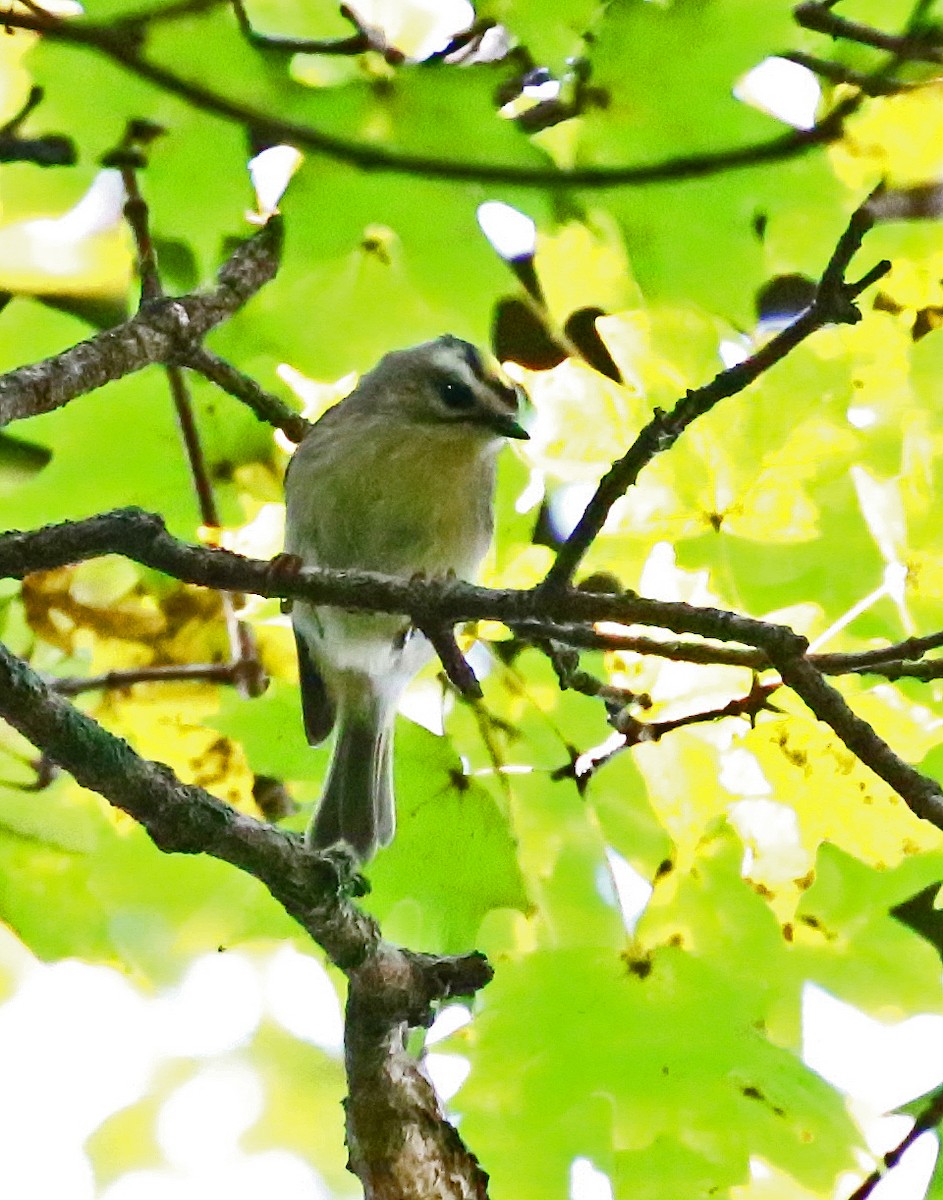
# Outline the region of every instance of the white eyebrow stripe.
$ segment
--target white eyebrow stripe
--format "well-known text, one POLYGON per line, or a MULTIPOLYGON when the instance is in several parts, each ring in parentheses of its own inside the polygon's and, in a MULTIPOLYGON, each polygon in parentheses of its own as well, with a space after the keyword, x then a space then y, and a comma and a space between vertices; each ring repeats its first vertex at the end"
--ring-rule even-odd
POLYGON ((433 369, 462 383, 469 387, 476 400, 476 406, 480 412, 517 415, 520 407, 520 396, 518 390, 472 345, 455 339, 436 346, 431 363, 433 369), (480 375, 475 367, 480 368, 480 375))
POLYGON ((442 347, 454 352, 455 358, 461 360, 469 369, 474 377, 483 380, 487 378, 487 366, 478 348, 473 344, 456 337, 447 337, 442 340, 442 347))
POLYGON ((493 382, 490 376, 486 373, 482 363, 482 374, 477 373, 472 367, 465 354, 452 347, 444 346, 438 349, 434 357, 434 366, 440 370, 453 376, 473 386, 477 390, 481 384, 489 384, 493 382))

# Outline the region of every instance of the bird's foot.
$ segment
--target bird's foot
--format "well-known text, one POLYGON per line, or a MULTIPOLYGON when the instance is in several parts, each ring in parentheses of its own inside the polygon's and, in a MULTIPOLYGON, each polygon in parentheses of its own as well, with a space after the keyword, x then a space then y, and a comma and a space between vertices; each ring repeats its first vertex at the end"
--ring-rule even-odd
POLYGON ((330 868, 335 881, 336 891, 339 896, 358 898, 365 896, 370 892, 370 883, 361 873, 361 862, 354 850, 345 842, 338 842, 330 846, 322 848, 313 847, 321 860, 330 868))
MULTIPOLYGON (((303 559, 298 555, 284 552, 276 555, 270 560, 268 571, 272 585, 275 589, 285 582, 290 582, 296 579, 304 564, 303 559)), ((280 598, 280 611, 287 614, 292 611, 294 600, 287 598, 280 598)))

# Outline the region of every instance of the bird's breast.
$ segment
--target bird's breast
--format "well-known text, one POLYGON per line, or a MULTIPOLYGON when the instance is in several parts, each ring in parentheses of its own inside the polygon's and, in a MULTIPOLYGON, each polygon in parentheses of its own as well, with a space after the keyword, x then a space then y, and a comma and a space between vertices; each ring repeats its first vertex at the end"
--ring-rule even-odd
POLYGON ((473 578, 491 540, 495 456, 451 431, 410 432, 409 438, 382 428, 358 439, 333 439, 334 444, 301 443, 306 459, 303 472, 294 467, 289 476, 287 549, 309 562, 342 569, 367 569, 389 574, 441 576, 451 571, 461 578, 473 578))

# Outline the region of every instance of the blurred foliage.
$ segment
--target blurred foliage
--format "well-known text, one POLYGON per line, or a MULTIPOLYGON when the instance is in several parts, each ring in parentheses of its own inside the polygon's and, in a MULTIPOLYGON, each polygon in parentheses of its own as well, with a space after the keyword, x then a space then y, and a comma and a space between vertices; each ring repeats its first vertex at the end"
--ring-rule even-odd
MULTIPOLYGON (((470 1023, 445 1046, 472 1066, 452 1106, 499 1199, 564 1198, 572 1160, 586 1157, 609 1176, 618 1199, 826 1197, 867 1159, 845 1098, 802 1062, 801 999, 809 980, 882 1020, 943 1011, 938 936, 894 915, 943 879, 943 835, 919 820, 790 695, 774 694, 775 711, 695 725, 619 753, 601 701, 561 689, 545 657, 487 623, 475 652, 485 701, 459 702, 433 670, 417 683, 397 734, 398 838, 370 867, 369 907, 390 937, 427 951, 486 950, 497 970, 470 1023), (616 892, 626 863, 652 891, 644 911, 624 915, 616 892)), ((541 371, 517 368, 533 399, 532 440, 503 461, 497 541, 483 577, 501 587, 534 584, 595 482, 649 417, 769 336, 754 314, 758 292, 778 275, 817 277, 853 209, 880 179, 902 196, 940 178, 943 87, 908 66, 912 90, 862 103, 840 140, 791 158, 697 178, 607 189, 435 179, 425 170, 365 170, 330 153, 309 153, 284 196, 287 246, 281 274, 209 342, 270 390, 317 411, 389 348, 450 331, 486 344, 511 298, 552 345, 573 312, 589 309, 621 384, 572 355, 541 371), (476 209, 486 199, 514 205, 537 222, 536 303, 477 228, 476 209)), ((765 58, 794 48, 871 72, 882 56, 796 28, 789 3, 482 0, 477 16, 504 23, 515 49, 493 64, 281 53, 248 45, 226 5, 191 6, 141 29, 141 53, 184 82, 174 95, 84 48, 16 31, 0 41, 0 122, 14 119, 34 82, 45 90, 27 130, 68 133, 79 151, 73 168, 4 164, 0 203, 0 367, 7 369, 67 347, 135 306, 133 245, 121 217, 121 191, 98 163, 136 117, 162 126, 140 177, 168 290, 207 283, 255 204, 245 163, 260 147, 244 128, 188 101, 188 84, 356 147, 523 170, 658 163, 768 141, 789 127, 733 90, 765 58), (555 120, 528 122, 538 100, 520 94, 523 73, 541 67, 563 84, 555 120)), ((713 604, 787 622, 827 650, 865 650, 943 626, 943 562, 936 511, 943 432, 943 225, 932 215, 879 224, 859 254, 861 271, 888 255, 893 271, 863 298, 861 324, 819 332, 743 394, 724 402, 653 463, 614 512, 585 563, 655 597, 713 604)), ((30 746, 0 727, 0 916, 36 956, 115 964, 145 987, 174 983, 201 953, 302 938, 258 883, 213 860, 163 857, 133 823, 63 776, 50 779, 30 746)), ((164 376, 155 368, 0 433, 0 511, 4 527, 29 527, 129 503, 159 511, 176 534, 196 540, 201 523, 164 376)), ((329 756, 304 744, 290 630, 273 602, 243 604, 272 686, 257 700, 209 683, 150 683, 82 694, 76 702, 142 752, 254 815, 258 779, 284 782, 297 808, 287 825, 303 829, 329 756)), ((224 660, 229 652, 221 600, 111 558, 0 587, 0 636, 44 673, 65 675, 224 660)), ((338 1195, 352 1193, 343 1171, 339 1061, 266 1025, 247 1051, 269 1098, 249 1141, 306 1155, 338 1195)), ((265 558, 280 549, 280 480, 287 448, 235 401, 194 380, 194 408, 228 543, 265 558)), ((708 711, 750 691, 749 671, 586 653, 584 668, 651 701, 642 721, 708 711)), ((851 703, 903 756, 939 778, 943 686, 863 677, 839 683, 851 703)), ((161 1160, 153 1129, 161 1103, 189 1070, 180 1062, 154 1078, 150 1094, 106 1123, 90 1145, 101 1183, 161 1160)), ((265 33, 327 38, 352 32, 333 4, 253 0, 248 17, 265 33)), ((357 6, 407 54, 428 34, 419 5, 357 6)), ((842 4, 848 16, 902 29, 907 3, 842 4)), ((158 6, 88 0, 87 18, 104 22, 158 6)), ((839 84, 819 97, 820 116, 849 90, 839 84)))

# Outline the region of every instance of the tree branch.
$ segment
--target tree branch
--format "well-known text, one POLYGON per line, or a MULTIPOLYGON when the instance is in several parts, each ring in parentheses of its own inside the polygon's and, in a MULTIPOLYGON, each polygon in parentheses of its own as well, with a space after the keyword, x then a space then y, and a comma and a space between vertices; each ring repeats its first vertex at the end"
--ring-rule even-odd
POLYGON ((832 83, 849 85, 858 88, 869 97, 894 95, 926 85, 922 82, 910 82, 889 78, 885 79, 872 74, 858 72, 839 63, 798 51, 790 51, 779 56, 804 67, 832 83))
POLYGON ((754 726, 759 712, 774 709, 769 697, 783 685, 779 680, 762 684, 755 676, 750 691, 744 696, 734 698, 718 708, 693 712, 680 717, 655 721, 642 721, 626 710, 610 716, 610 723, 623 740, 615 745, 607 744, 596 756, 580 755, 552 772, 552 779, 573 778, 582 792, 597 770, 627 748, 645 743, 652 743, 677 730, 691 725, 709 723, 730 717, 744 717, 754 726))
POLYGON ((283 35, 262 34, 253 28, 241 0, 231 0, 233 10, 240 31, 250 45, 260 50, 290 55, 301 53, 343 56, 357 55, 374 48, 366 30, 360 27, 346 5, 341 5, 341 14, 354 23, 356 32, 344 38, 320 39, 300 38, 283 35))
POLYGON ((118 669, 91 676, 45 677, 44 681, 50 689, 62 696, 73 696, 89 691, 127 689, 140 683, 203 682, 237 685, 245 669, 240 659, 233 662, 170 664, 136 668, 118 669))
POLYGON ((899 1144, 883 1156, 879 1167, 868 1176, 848 1198, 848 1200, 867 1200, 887 1173, 898 1165, 904 1154, 921 1135, 943 1122, 943 1088, 937 1088, 931 1095, 925 1108, 917 1117, 912 1128, 899 1144))
MULTIPOLYGON (((560 623, 544 620, 514 622, 511 627, 515 635, 539 646, 548 639, 570 647, 607 652, 621 651, 702 665, 729 665, 759 671, 773 666, 761 650, 697 641, 656 638, 640 634, 622 634, 598 630, 594 626, 560 623)), ((943 659, 923 659, 926 653, 943 645, 943 633, 938 632, 922 637, 912 637, 885 647, 864 651, 807 654, 807 660, 824 675, 873 674, 892 680, 906 677, 925 681, 943 677, 943 659)))
POLYGON ((943 53, 939 45, 939 35, 909 31, 902 35, 890 34, 870 26, 841 17, 824 4, 815 2, 800 3, 793 11, 793 17, 799 25, 807 29, 872 47, 893 54, 898 61, 919 61, 937 64, 943 62, 943 53))
POLYGON ((202 347, 194 347, 185 351, 181 356, 182 364, 202 375, 221 389, 250 407, 259 419, 282 430, 295 444, 299 444, 312 424, 277 397, 261 388, 255 380, 239 371, 223 359, 202 347))
POLYGON ((402 613, 419 624, 434 619, 451 625, 490 617, 514 626, 543 614, 559 623, 613 621, 625 624, 642 623, 674 631, 803 654, 808 641, 788 628, 720 609, 642 598, 632 593, 597 593, 567 588, 550 595, 539 586, 533 589, 488 589, 455 579, 430 580, 393 578, 367 571, 334 571, 309 567, 290 572, 278 569, 278 561, 251 560, 226 550, 193 545, 170 536, 161 517, 135 508, 124 508, 78 521, 69 521, 28 532, 11 532, 0 536, 0 577, 20 578, 36 570, 53 569, 115 552, 180 580, 216 589, 335 605, 354 610, 402 613))
POLYGON ((272 218, 258 233, 240 246, 219 270, 217 286, 209 291, 146 302, 132 319, 38 363, 18 368, 0 377, 0 425, 57 409, 71 400, 154 363, 169 362, 246 303, 277 272, 282 239, 280 218, 272 218))
POLYGON ((52 692, 37 674, 0 644, 0 714, 45 755, 142 824, 158 848, 168 853, 208 854, 255 876, 348 977, 350 986, 345 1044, 350 1091, 347 1121, 352 1166, 364 1181, 368 1196, 424 1200, 433 1195, 449 1200, 484 1197, 484 1174, 440 1109, 433 1090, 404 1048, 407 1028, 428 1024, 435 1002, 479 990, 491 979, 491 968, 482 954, 442 957, 414 953, 384 941, 374 920, 351 904, 348 865, 341 857, 314 853, 299 839, 237 812, 197 786, 184 784, 165 766, 142 759, 126 744, 52 692), (435 1190, 422 1189, 444 1162, 448 1167, 447 1179, 435 1190))
POLYGON ((708 177, 721 172, 796 158, 841 136, 845 119, 860 106, 864 92, 843 98, 828 115, 809 130, 793 130, 756 143, 709 152, 685 154, 660 161, 619 166, 560 169, 439 158, 388 149, 380 145, 347 141, 304 123, 288 120, 234 100, 139 55, 136 39, 123 36, 119 22, 111 26, 10 10, 0 15, 0 22, 10 28, 27 29, 100 54, 114 63, 164 91, 179 96, 195 108, 248 128, 267 141, 284 142, 366 170, 394 172, 429 178, 541 187, 578 187, 590 189, 631 186, 708 177))
POLYGON ((557 622, 544 619, 531 619, 507 623, 515 635, 525 641, 539 645, 549 639, 567 646, 606 652, 625 651, 643 655, 707 665, 733 665, 758 670, 770 665, 761 651, 756 649, 652 637, 641 634, 622 634, 600 630, 591 625, 557 622))
POLYGON ((637 480, 642 470, 658 455, 671 448, 689 425, 715 407, 722 400, 741 392, 817 330, 830 323, 856 323, 862 317, 853 301, 863 290, 892 269, 888 260, 877 263, 858 283, 845 283, 844 274, 874 220, 868 209, 869 198, 854 212, 821 278, 814 301, 798 318, 745 360, 719 373, 710 383, 686 393, 668 414, 659 408, 625 455, 611 466, 557 556, 542 585, 548 591, 568 584, 588 549, 602 529, 612 507, 637 480))
POLYGON ((218 589, 336 605, 346 609, 403 613, 418 623, 452 626, 465 620, 498 619, 511 626, 543 618, 563 625, 612 621, 628 625, 639 624, 757 647, 782 678, 865 764, 897 791, 917 815, 943 828, 943 794, 938 785, 904 762, 847 704, 805 657, 808 641, 787 627, 719 609, 642 598, 632 593, 595 593, 573 588, 487 589, 457 580, 402 580, 372 573, 305 568, 290 572, 219 549, 194 546, 171 537, 160 518, 133 508, 24 533, 11 533, 0 537, 0 576, 19 578, 35 570, 61 566, 114 552, 184 581, 218 589))
MULTIPOLYGON (((119 168, 127 197, 124 212, 137 248, 138 270, 141 286, 141 304, 161 300, 165 294, 150 229, 149 208, 139 184, 138 170, 147 163, 143 151, 164 129, 150 122, 133 120, 128 123, 122 143, 106 158, 119 168)), ((165 364, 164 369, 176 413, 178 426, 196 496, 202 526, 218 537, 222 524, 189 388, 181 365, 173 361, 165 364)), ((242 598, 227 592, 220 596, 229 649, 229 658, 233 671, 231 678, 246 695, 260 695, 267 685, 251 627, 237 618, 236 607, 242 603, 242 598)))
POLYGON ((482 690, 474 671, 461 652, 452 629, 436 622, 429 621, 420 623, 419 627, 436 652, 448 679, 466 699, 475 700, 482 698, 482 690))
POLYGON ((943 792, 937 782, 923 775, 898 756, 867 722, 856 715, 838 691, 830 685, 813 665, 800 657, 783 656, 775 649, 769 654, 784 682, 801 697, 817 718, 832 728, 848 749, 900 795, 915 814, 943 829, 943 792))
POLYGON ((50 134, 35 138, 22 138, 20 130, 27 118, 42 101, 44 93, 41 87, 33 86, 22 108, 0 128, 0 162, 29 162, 43 167, 74 165, 77 156, 73 139, 65 135, 50 134))

